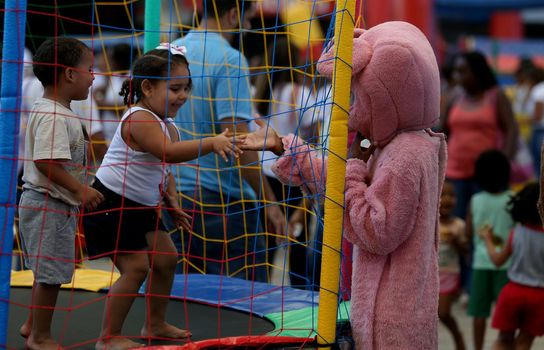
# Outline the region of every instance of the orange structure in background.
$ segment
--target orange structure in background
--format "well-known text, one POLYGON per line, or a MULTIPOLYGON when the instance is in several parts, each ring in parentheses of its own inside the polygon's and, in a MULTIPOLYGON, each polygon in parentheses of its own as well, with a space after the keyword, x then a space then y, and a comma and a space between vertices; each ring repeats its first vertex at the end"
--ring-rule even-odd
POLYGON ((497 11, 492 14, 490 20, 489 26, 489 30, 490 36, 499 39, 522 39, 524 36, 524 28, 522 19, 521 15, 519 11, 497 11))

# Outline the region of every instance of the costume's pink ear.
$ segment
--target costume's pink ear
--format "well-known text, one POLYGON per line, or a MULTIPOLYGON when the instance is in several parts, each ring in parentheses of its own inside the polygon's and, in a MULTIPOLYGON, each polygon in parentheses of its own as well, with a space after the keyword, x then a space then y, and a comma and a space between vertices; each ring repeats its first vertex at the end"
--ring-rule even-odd
MULTIPOLYGON (((352 59, 353 68, 352 75, 358 74, 369 62, 372 56, 373 51, 371 45, 364 38, 363 36, 365 29, 355 28, 354 32, 353 49, 353 61, 352 59)), ((319 73, 331 79, 333 72, 335 59, 337 55, 336 47, 333 39, 325 49, 318 62, 317 67, 319 73)))

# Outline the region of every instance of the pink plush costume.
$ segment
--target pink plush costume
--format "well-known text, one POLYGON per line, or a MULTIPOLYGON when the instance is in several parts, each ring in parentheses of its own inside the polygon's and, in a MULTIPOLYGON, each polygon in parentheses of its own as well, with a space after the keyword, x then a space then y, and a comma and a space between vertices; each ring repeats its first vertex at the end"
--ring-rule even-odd
MULTIPOLYGON (((371 140, 377 148, 367 163, 358 159, 348 159, 346 172, 344 233, 354 245, 351 310, 351 322, 357 350, 383 349, 437 349, 438 299, 438 207, 446 159, 446 146, 444 137, 427 129, 436 124, 439 114, 439 73, 433 50, 425 37, 416 27, 404 22, 388 22, 365 31, 355 30, 352 85, 353 103, 349 118, 349 126, 371 140)), ((276 163, 274 170, 283 182, 304 187, 310 192, 324 192, 325 162, 300 140, 291 135, 283 138, 285 153, 276 163)), ((318 68, 322 75, 332 76, 335 51, 333 46, 321 56, 318 68)))

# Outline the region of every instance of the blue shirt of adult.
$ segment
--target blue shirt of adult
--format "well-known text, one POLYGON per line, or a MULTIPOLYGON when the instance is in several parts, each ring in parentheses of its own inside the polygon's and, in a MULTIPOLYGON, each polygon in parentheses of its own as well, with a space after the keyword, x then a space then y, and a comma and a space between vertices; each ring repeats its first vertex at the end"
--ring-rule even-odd
MULTIPOLYGON (((173 44, 186 47, 192 81, 192 91, 189 99, 178 112, 175 121, 181 132, 181 140, 192 140, 215 135, 221 132, 221 122, 225 119, 251 120, 252 116, 252 107, 249 78, 249 73, 247 61, 243 54, 232 47, 227 40, 217 33, 193 30, 182 38, 175 40, 173 44)), ((177 186, 179 191, 188 196, 196 197, 199 193, 198 184, 204 190, 224 193, 224 201, 229 201, 241 199, 250 200, 256 199, 256 194, 250 185, 241 178, 240 169, 232 159, 227 163, 213 152, 175 167, 174 172, 177 176, 177 186)))

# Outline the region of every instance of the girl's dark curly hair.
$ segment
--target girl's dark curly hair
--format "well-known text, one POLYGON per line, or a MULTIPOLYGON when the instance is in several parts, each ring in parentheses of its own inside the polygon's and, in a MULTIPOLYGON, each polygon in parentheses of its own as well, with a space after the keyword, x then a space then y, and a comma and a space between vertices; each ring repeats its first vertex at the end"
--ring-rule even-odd
POLYGON ((519 192, 512 196, 512 197, 508 204, 508 209, 514 221, 523 224, 531 224, 540 226, 542 224, 539 213, 538 214, 537 204, 539 196, 539 184, 534 182, 528 184, 519 192))
POLYGON ((85 50, 90 51, 90 49, 82 42, 74 38, 64 37, 57 37, 48 39, 39 46, 33 58, 33 71, 35 75, 44 87, 54 85, 58 77, 66 68, 78 66, 85 50))
MULTIPOLYGON (((143 81, 146 79, 152 82, 165 79, 171 70, 172 66, 179 65, 185 65, 189 69, 189 64, 187 58, 183 55, 176 54, 176 55, 171 54, 169 50, 163 49, 152 49, 134 62, 132 72, 132 77, 124 81, 121 89, 119 95, 123 96, 125 105, 131 105, 137 103, 141 100, 142 94, 141 86, 143 81)), ((189 71, 189 88, 192 84, 189 71)))

